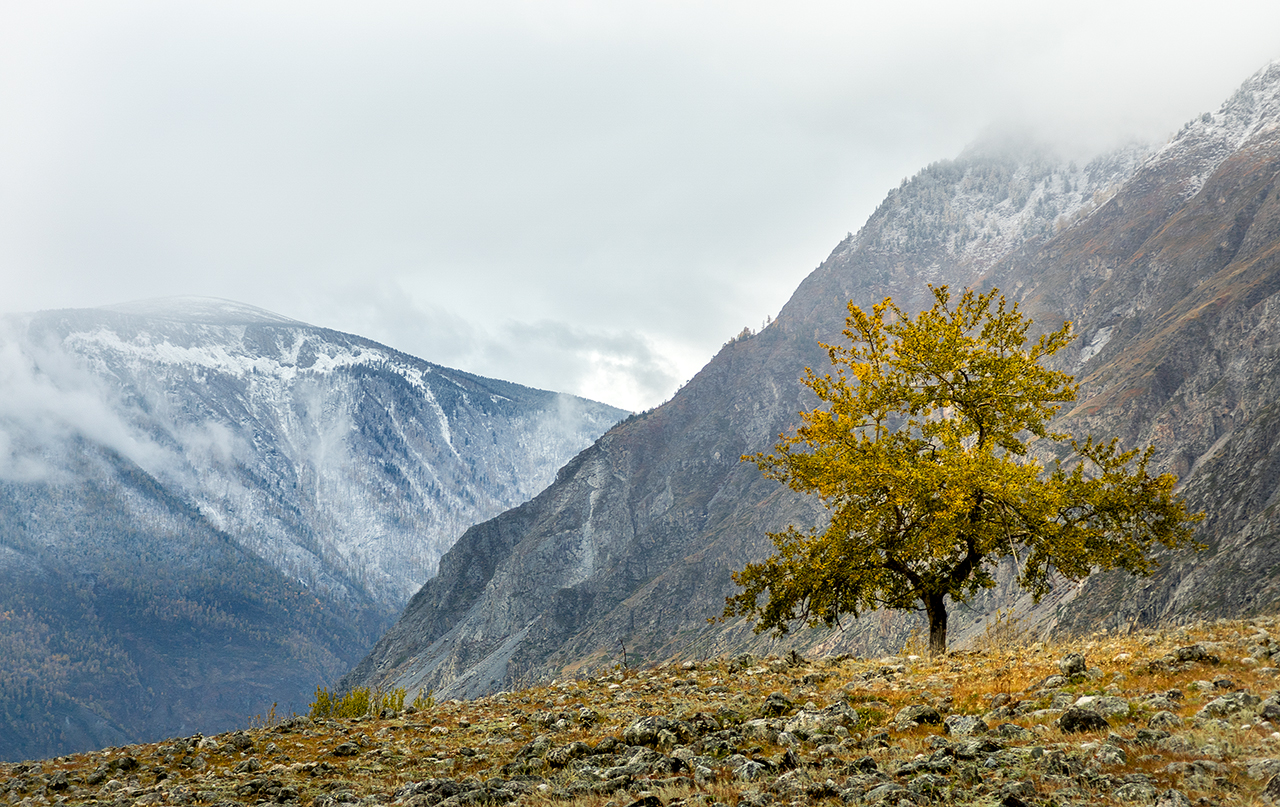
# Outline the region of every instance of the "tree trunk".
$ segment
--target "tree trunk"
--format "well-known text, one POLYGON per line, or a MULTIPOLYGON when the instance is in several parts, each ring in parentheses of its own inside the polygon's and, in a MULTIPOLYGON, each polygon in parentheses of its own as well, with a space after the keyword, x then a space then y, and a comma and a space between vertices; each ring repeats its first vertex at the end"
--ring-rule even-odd
POLYGON ((929 594, 924 597, 925 608, 929 621, 929 646, 928 650, 930 658, 940 658, 946 654, 947 640, 947 612, 943 594, 929 594))

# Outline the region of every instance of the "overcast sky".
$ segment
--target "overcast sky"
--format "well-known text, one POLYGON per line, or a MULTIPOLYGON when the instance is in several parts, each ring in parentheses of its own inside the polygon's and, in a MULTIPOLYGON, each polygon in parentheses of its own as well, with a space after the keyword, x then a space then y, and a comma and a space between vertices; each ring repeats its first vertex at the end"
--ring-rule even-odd
POLYGON ((204 295, 239 300, 308 322, 364 335, 438 363, 640 410, 665 400, 743 326, 758 328, 848 231, 856 231, 889 189, 930 162, 951 157, 992 127, 1030 128, 1080 154, 1130 138, 1161 142, 1197 113, 1215 109, 1242 81, 1280 53, 1280 2, 885 3, 513 2, 28 2, 0 1, 0 311, 90 307, 159 296, 204 295))

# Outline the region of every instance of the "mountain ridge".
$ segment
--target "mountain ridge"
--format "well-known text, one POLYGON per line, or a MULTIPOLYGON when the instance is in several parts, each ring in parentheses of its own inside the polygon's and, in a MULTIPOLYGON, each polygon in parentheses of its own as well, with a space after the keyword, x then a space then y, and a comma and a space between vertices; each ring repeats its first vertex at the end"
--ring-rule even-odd
POLYGON ((353 335, 300 323, 243 304, 189 299, 147 302, 138 310, 74 309, 8 317, 0 341, 0 374, 7 392, 0 404, 0 579, 0 707, 0 757, 33 756, 173 733, 181 728, 221 729, 271 706, 300 709, 316 685, 332 681, 354 663, 435 567, 441 552, 471 523, 519 503, 552 480, 555 469, 625 413, 609 406, 445 368, 353 335))
MULTIPOLYGON (((1098 409, 1098 373, 1119 371, 1130 335, 1165 316, 1173 330, 1151 344, 1174 344, 1190 358, 1198 348, 1196 329, 1170 312, 1195 291, 1195 283, 1161 284, 1160 277, 1231 275, 1240 245, 1255 244, 1257 295, 1267 296, 1280 276, 1266 245, 1276 243, 1271 182, 1280 69, 1273 63, 1257 73, 1216 113, 1197 119, 1160 150, 1129 147, 1080 167, 1032 157, 1030 164, 982 153, 931 165, 890 193, 857 235, 848 237, 808 276, 769 327, 731 342, 666 405, 612 429, 527 506, 471 528, 451 551, 461 557, 481 546, 507 553, 486 577, 450 579, 444 572, 425 585, 399 620, 343 684, 401 686, 469 697, 513 685, 615 663, 623 650, 644 659, 685 658, 740 651, 869 652, 904 642, 916 620, 910 615, 874 612, 838 631, 798 631, 784 642, 753 636, 744 622, 708 627, 732 589, 729 572, 771 553, 765 533, 791 523, 819 523, 825 514, 737 461, 738 456, 766 449, 800 409, 812 406, 797 382, 804 367, 827 366, 817 342, 838 340, 846 300, 867 307, 890 295, 908 312, 927 302, 927 283, 1001 288, 1046 328, 1074 320, 1083 339, 1064 361, 1082 371, 1081 407, 1064 422, 1135 443, 1158 438, 1160 468, 1176 468, 1175 456, 1192 433, 1154 433, 1132 401, 1158 409, 1185 383, 1202 384, 1187 362, 1167 364, 1161 384, 1147 384, 1110 409, 1098 409), (586 580, 564 558, 577 552, 600 560, 586 580), (1197 216, 1202 236, 1180 242, 1180 227, 1197 216)), ((1105 577, 1081 586, 1061 584, 1037 606, 1018 590, 1006 568, 993 591, 953 618, 952 635, 960 643, 979 633, 997 608, 1015 606, 1037 630, 1081 630, 1131 611, 1114 605, 1138 585, 1105 577)), ((1220 352, 1239 354, 1256 377, 1280 377, 1270 354, 1242 353, 1239 341, 1216 346, 1220 352)), ((1229 597, 1219 613, 1254 607, 1229 597)), ((1169 565, 1195 566, 1195 558, 1180 554, 1169 565)), ((1178 618, 1176 607, 1144 618, 1178 618)))

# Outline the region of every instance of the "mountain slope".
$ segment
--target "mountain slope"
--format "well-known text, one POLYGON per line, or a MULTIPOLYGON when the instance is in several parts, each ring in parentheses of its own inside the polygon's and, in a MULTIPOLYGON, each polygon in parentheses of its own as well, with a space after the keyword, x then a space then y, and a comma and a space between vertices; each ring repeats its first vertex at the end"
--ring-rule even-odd
POLYGON ((1280 559, 1275 503, 1280 493, 1277 339, 1280 221, 1274 186, 1280 150, 1280 65, 1272 64, 1250 79, 1218 110, 1193 121, 1160 150, 1125 149, 1082 168, 1061 164, 1033 149, 986 146, 926 169, 891 194, 857 235, 846 240, 800 287, 774 323, 759 334, 729 344, 669 404, 611 430, 561 472, 555 484, 530 503, 469 530, 399 620, 343 684, 388 683, 466 696, 629 658, 689 657, 748 648, 873 652, 899 647, 919 621, 914 614, 875 612, 836 631, 799 631, 782 644, 752 635, 742 622, 708 626, 734 588, 729 573, 771 552, 765 533, 790 522, 816 523, 824 514, 736 459, 768 447, 808 402, 797 383, 804 366, 827 366, 815 342, 838 340, 847 299, 865 307, 889 295, 910 311, 926 300, 926 283, 1001 287, 1047 328, 1072 319, 1080 336, 1079 349, 1061 360, 1083 380, 1080 404, 1058 422, 1063 428, 1157 445, 1159 466, 1181 473, 1190 503, 1210 512, 1200 534, 1210 551, 1172 555, 1154 581, 1101 575, 1080 586, 1061 584, 1038 605, 1018 591, 1007 568, 989 595, 952 613, 951 636, 959 644, 979 633, 997 608, 1015 606, 1024 625, 1037 630, 1078 630, 1097 624, 1121 627, 1204 614, 1237 615, 1274 607, 1280 559))
MULTIPOLYGON (((850 237, 804 282, 773 323, 758 334, 732 341, 668 404, 617 426, 560 472, 555 484, 524 506, 470 529, 441 562, 441 574, 422 587, 398 622, 343 684, 393 683, 414 690, 433 687, 441 695, 476 695, 523 681, 618 661, 625 649, 629 659, 700 655, 762 645, 742 623, 710 627, 706 620, 721 613, 733 570, 770 552, 765 533, 794 520, 813 522, 823 514, 739 460, 740 455, 767 449, 808 402, 799 381, 805 366, 823 367, 827 358, 816 342, 838 340, 848 299, 867 306, 890 294, 908 309, 928 296, 927 283, 974 284, 1003 255, 1086 216, 1132 174, 1144 154, 1140 148, 1122 150, 1083 167, 1060 162, 1040 150, 1002 146, 972 149, 957 160, 933 164, 890 195, 856 237, 850 237)), ((906 635, 903 623, 874 616, 838 640, 845 646, 869 648, 906 635)), ((828 637, 805 632, 800 640, 811 645, 828 637)))
POLYGON ((465 527, 519 503, 547 484, 558 467, 625 413, 604 405, 439 367, 354 336, 314 327, 240 304, 191 298, 9 318, 0 352, 0 612, 1 757, 26 757, 180 732, 226 728, 278 701, 282 709, 304 707, 315 684, 332 679, 356 661, 465 527))
POLYGON ((1098 575, 1083 586, 1072 608, 1060 615, 1063 628, 1076 629, 1255 613, 1272 608, 1280 597, 1280 524, 1273 509, 1280 491, 1280 468, 1276 465, 1280 420, 1280 345, 1277 341, 1280 282, 1280 64, 1273 64, 1249 80, 1219 111, 1196 120, 1155 156, 1116 199, 1116 214, 1095 219, 1058 241, 1048 255, 1012 264, 990 282, 1005 283, 1016 273, 1031 310, 1050 311, 1078 322, 1083 349, 1077 368, 1083 383, 1080 402, 1061 422, 1070 429, 1112 432, 1135 444, 1154 444, 1159 465, 1180 475, 1188 502, 1209 514, 1198 534, 1208 551, 1171 555, 1153 580, 1136 581, 1113 575, 1098 575))

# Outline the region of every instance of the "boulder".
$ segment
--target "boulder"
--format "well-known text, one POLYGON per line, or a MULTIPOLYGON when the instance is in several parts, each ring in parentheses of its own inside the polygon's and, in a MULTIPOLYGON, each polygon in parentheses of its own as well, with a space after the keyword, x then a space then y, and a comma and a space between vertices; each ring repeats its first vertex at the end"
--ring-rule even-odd
POLYGON ((1073 706, 1064 711, 1057 721, 1057 725, 1063 732, 1072 733, 1100 731, 1111 728, 1109 722, 1099 713, 1090 709, 1073 706))
POLYGON ((936 725, 942 723, 942 716, 934 707, 924 704, 916 704, 904 707, 898 711, 895 717, 895 723, 900 727, 910 727, 922 724, 932 724, 936 725))
POLYGON ((1070 653, 1058 662, 1059 669, 1064 677, 1070 678, 1075 675, 1082 675, 1086 672, 1087 666, 1086 660, 1082 653, 1070 653))
POLYGON ((954 736, 963 737, 986 733, 990 727, 979 717, 968 715, 950 715, 943 722, 945 733, 954 736))

